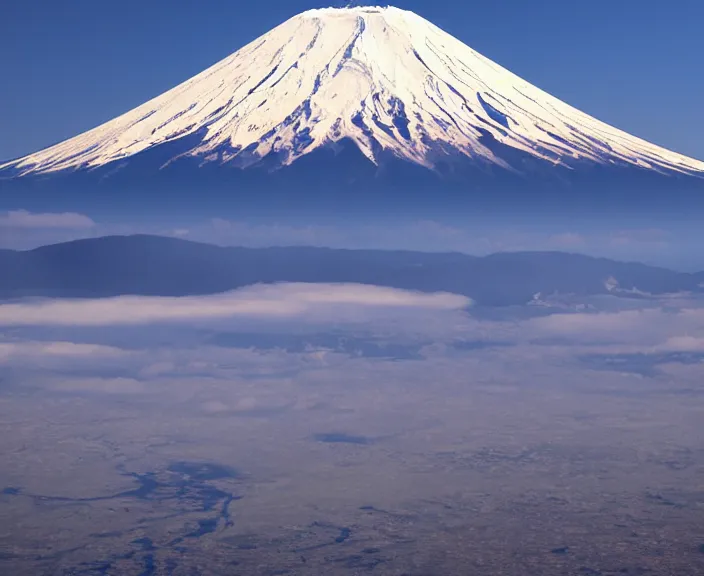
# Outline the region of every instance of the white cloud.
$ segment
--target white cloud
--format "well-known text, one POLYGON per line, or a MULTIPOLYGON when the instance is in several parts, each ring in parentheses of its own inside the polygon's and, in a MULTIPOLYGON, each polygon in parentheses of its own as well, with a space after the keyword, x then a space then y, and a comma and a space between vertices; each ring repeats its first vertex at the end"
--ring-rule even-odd
POLYGON ((73 212, 55 213, 34 213, 24 210, 18 210, 16 211, 10 211, 0 215, 0 227, 17 228, 28 228, 32 229, 43 228, 83 229, 95 227, 95 223, 92 219, 85 215, 73 212))
POLYGON ((704 351, 704 308, 684 308, 677 310, 665 308, 644 308, 635 310, 625 310, 614 312, 559 314, 533 319, 523 324, 521 334, 530 340, 545 338, 563 338, 569 343, 602 342, 624 344, 637 347, 644 352, 687 351, 704 351))
POLYGON ((103 299, 81 300, 37 300, 15 303, 0 304, 0 325, 10 326, 31 325, 79 325, 87 326, 144 324, 159 322, 217 319, 240 316, 266 318, 284 318, 301 317, 321 319, 333 319, 350 316, 363 309, 409 309, 456 310, 470 305, 470 300, 463 296, 445 293, 427 294, 367 285, 347 284, 292 284, 259 285, 212 296, 166 297, 126 296, 103 299))
POLYGON ((51 342, 29 341, 20 342, 0 342, 0 364, 16 363, 25 364, 29 362, 33 364, 67 360, 67 361, 84 359, 101 360, 121 358, 131 353, 121 349, 103 345, 83 343, 76 343, 65 341, 51 342))
POLYGON ((0 342, 0 362, 17 357, 22 358, 32 356, 41 356, 45 357, 49 356, 62 358, 99 357, 103 358, 124 356, 130 352, 109 346, 104 346, 97 344, 77 344, 73 342, 28 342, 0 342))
POLYGON ((686 336, 676 336, 668 338, 665 342, 654 347, 652 351, 655 352, 683 352, 700 353, 704 352, 704 337, 697 337, 685 335, 686 336))

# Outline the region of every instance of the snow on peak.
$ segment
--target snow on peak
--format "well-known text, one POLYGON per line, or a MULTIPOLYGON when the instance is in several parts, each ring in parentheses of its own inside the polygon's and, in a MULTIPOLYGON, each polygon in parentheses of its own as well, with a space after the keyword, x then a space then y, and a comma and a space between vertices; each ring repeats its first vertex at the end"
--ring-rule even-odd
POLYGON ((514 166, 493 151, 495 141, 552 163, 570 166, 581 160, 599 164, 626 164, 654 170, 704 174, 704 164, 641 140, 584 114, 525 81, 475 51, 416 14, 396 8, 366 7, 313 9, 293 17, 200 74, 135 109, 88 132, 4 166, 19 175, 100 166, 189 135, 199 134, 188 154, 204 162, 231 163, 244 167, 273 152, 284 165, 316 149, 348 137, 373 162, 382 150, 432 169, 439 155, 450 152, 515 170, 514 166))
POLYGON ((403 10, 389 6, 348 6, 346 7, 328 7, 312 9, 306 11, 298 15, 298 17, 315 17, 332 16, 361 15, 373 13, 379 13, 396 11, 403 12, 403 10))

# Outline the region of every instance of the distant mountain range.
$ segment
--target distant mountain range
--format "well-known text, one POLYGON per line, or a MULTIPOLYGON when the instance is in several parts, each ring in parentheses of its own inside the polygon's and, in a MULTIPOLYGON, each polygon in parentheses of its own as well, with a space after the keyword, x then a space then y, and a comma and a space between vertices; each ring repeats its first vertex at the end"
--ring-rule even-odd
POLYGON ((531 252, 501 253, 480 257, 457 253, 436 253, 372 250, 349 250, 303 247, 259 248, 223 247, 158 236, 134 235, 80 240, 41 247, 30 251, 0 250, 0 298, 7 299, 30 296, 95 298, 125 295, 179 296, 213 294, 253 284, 278 282, 361 283, 427 292, 445 291, 468 296, 480 305, 491 306, 519 305, 533 301, 537 293, 545 297, 556 293, 582 295, 614 294, 641 297, 648 294, 659 295, 684 291, 701 292, 704 274, 687 274, 637 263, 626 263, 581 255, 555 252, 531 252))

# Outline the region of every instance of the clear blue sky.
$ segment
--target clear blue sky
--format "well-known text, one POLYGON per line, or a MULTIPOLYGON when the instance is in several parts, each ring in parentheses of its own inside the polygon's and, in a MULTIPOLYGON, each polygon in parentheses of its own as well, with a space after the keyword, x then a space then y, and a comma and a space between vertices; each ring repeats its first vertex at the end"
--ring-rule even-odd
MULTIPOLYGON (((0 20, 0 53, 3 57, 0 97, 0 159, 14 158, 72 136, 124 112, 192 76, 298 12, 327 5, 345 5, 345 1, 293 0, 123 0, 112 2, 89 0, 4 0, 0 20)), ((607 122, 666 147, 704 160, 704 0, 398 0, 395 5, 419 13, 488 57, 563 100, 607 122)))

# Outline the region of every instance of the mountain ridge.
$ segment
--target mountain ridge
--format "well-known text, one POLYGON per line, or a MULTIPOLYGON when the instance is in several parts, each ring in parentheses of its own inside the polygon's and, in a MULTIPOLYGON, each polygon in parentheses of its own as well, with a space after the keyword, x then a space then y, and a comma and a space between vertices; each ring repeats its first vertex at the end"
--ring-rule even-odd
POLYGON ((455 253, 292 247, 255 248, 225 247, 173 238, 145 235, 133 235, 78 240, 22 251, 0 250, 0 269, 7 271, 0 280, 0 298, 42 297, 89 298, 128 295, 176 296, 212 294, 260 283, 293 282, 370 284, 427 292, 451 292, 468 296, 481 305, 494 306, 519 305, 532 301, 536 294, 572 294, 584 296, 606 294, 642 297, 647 293, 658 295, 684 291, 701 292, 701 275, 678 272, 634 262, 622 262, 563 252, 532 252, 498 253, 483 257, 455 253))

